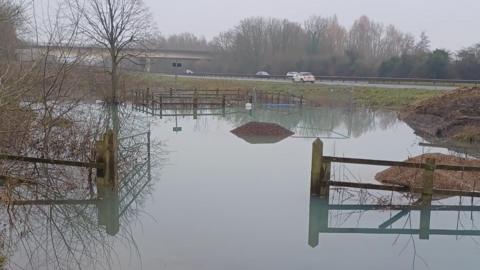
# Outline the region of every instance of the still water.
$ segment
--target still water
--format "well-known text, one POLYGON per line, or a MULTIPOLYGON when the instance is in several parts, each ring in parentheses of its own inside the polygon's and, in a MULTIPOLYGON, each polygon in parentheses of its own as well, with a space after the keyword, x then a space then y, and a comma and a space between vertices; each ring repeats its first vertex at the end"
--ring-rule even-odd
MULTIPOLYGON (((373 229, 354 233, 354 229, 366 228, 377 229, 401 210, 349 210, 329 209, 328 205, 341 204, 358 205, 391 202, 398 204, 409 204, 412 199, 395 193, 352 190, 332 190, 329 202, 319 202, 309 196, 311 146, 315 137, 321 137, 324 143, 324 153, 330 155, 377 159, 400 160, 427 152, 449 152, 444 149, 420 147, 419 142, 425 142, 392 112, 382 112, 359 108, 352 109, 336 108, 299 109, 291 108, 259 108, 252 111, 230 110, 224 115, 181 116, 180 110, 173 116, 161 118, 135 112, 133 122, 142 123, 151 129, 152 163, 140 170, 136 191, 127 190, 135 198, 130 205, 121 202, 123 208, 128 208, 120 218, 118 233, 106 234, 104 224, 99 226, 96 221, 63 235, 67 243, 81 240, 83 234, 91 235, 85 240, 93 243, 89 251, 68 250, 63 256, 70 259, 67 267, 49 258, 54 252, 53 244, 32 263, 32 250, 42 249, 42 242, 25 249, 19 245, 10 260, 13 269, 62 269, 66 268, 105 269, 253 269, 399 269, 478 269, 480 249, 480 237, 463 235, 462 229, 478 235, 479 212, 431 211, 430 229, 454 230, 450 235, 432 234, 421 240, 416 230, 419 226, 419 211, 409 212, 384 228, 397 229, 411 229, 406 234, 382 232, 375 234, 373 229), (276 123, 295 132, 293 136, 274 143, 254 143, 234 135, 229 131, 251 121, 276 123), (309 245, 309 229, 314 221, 327 220, 328 228, 348 228, 344 231, 310 233, 310 238, 318 236, 318 245, 309 245), (324 203, 321 208, 315 203, 324 203)), ((375 182, 374 175, 385 167, 347 165, 333 165, 332 176, 335 180, 375 182)), ((479 200, 448 198, 436 201, 433 205, 479 205, 479 200)), ((95 209, 89 212, 95 218, 97 213, 95 209)))

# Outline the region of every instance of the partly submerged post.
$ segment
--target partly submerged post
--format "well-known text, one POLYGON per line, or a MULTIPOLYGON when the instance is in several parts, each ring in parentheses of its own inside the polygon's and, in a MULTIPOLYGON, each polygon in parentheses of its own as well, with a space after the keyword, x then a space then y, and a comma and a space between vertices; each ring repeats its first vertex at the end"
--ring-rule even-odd
POLYGON ((425 167, 423 175, 423 185, 421 201, 420 222, 419 239, 429 239, 429 235, 431 214, 431 204, 433 193, 433 184, 435 167, 436 167, 434 158, 427 158, 425 162, 425 167))
POLYGON ((99 225, 105 225, 107 234, 114 236, 119 232, 120 224, 119 217, 120 219, 119 211, 120 203, 119 196, 117 188, 115 188, 104 186, 97 186, 97 194, 100 200, 97 203, 98 213, 97 211, 99 225))
POLYGON ((161 95, 159 97, 159 112, 160 118, 162 118, 163 104, 163 99, 161 95))
POLYGON ((104 167, 100 169, 97 169, 97 185, 112 186, 117 186, 117 165, 116 154, 117 140, 115 132, 110 129, 103 135, 102 141, 97 142, 96 147, 96 161, 104 164, 104 167))
POLYGON ((330 180, 331 162, 324 161, 323 154, 323 143, 318 137, 314 142, 312 146, 312 157, 311 180, 311 195, 325 197, 329 197, 329 190, 328 181, 330 180))
POLYGON ((433 187, 434 171, 436 166, 435 163, 435 159, 433 158, 426 158, 425 167, 423 175, 423 186, 422 195, 431 196, 433 195, 433 187))
POLYGON ((422 194, 422 199, 421 204, 420 215, 419 236, 420 240, 428 240, 429 238, 430 225, 431 217, 431 207, 432 195, 426 195, 422 194))
POLYGON ((222 96, 222 115, 225 116, 226 104, 226 98, 224 93, 222 96))
POLYGON ((315 248, 319 243, 319 232, 328 232, 328 225, 329 221, 328 217, 329 211, 329 198, 310 197, 309 218, 308 243, 308 245, 315 248))
POLYGON ((323 142, 318 138, 313 142, 312 147, 312 154, 311 175, 311 189, 310 191, 311 195, 320 195, 320 187, 322 162, 323 146, 323 142))
POLYGON ((154 117, 155 114, 155 105, 154 94, 152 90, 151 95, 151 112, 154 117))
POLYGON ((198 111, 198 96, 197 89, 194 90, 193 103, 193 119, 197 119, 198 111))

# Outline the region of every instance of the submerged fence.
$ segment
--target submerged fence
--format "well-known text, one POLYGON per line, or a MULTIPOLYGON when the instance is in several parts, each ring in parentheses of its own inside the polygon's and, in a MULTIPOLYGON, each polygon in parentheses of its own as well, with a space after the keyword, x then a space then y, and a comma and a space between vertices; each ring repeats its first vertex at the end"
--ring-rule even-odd
POLYGON ((263 91, 254 89, 252 90, 225 90, 179 89, 155 90, 147 88, 148 89, 132 90, 132 108, 161 117, 179 115, 166 113, 165 111, 178 109, 191 110, 194 117, 201 115, 198 111, 208 109, 222 109, 224 115, 226 107, 243 107, 246 103, 279 106, 293 106, 316 105, 314 102, 307 100, 302 96, 298 96, 291 94, 263 91))
POLYGON ((405 192, 421 193, 425 195, 430 195, 434 194, 454 196, 465 196, 480 197, 480 192, 455 190, 437 189, 433 188, 433 180, 435 170, 463 171, 464 172, 480 172, 480 167, 453 165, 437 164, 434 158, 426 158, 425 163, 406 162, 382 160, 363 159, 355 158, 341 157, 323 156, 323 143, 319 138, 313 142, 312 149, 311 186, 310 193, 315 196, 328 197, 329 186, 339 186, 344 187, 359 188, 405 192), (366 183, 343 182, 337 181, 331 181, 330 176, 332 162, 337 163, 342 163, 384 166, 391 166, 412 168, 423 169, 423 187, 411 187, 392 185, 381 185, 366 183))

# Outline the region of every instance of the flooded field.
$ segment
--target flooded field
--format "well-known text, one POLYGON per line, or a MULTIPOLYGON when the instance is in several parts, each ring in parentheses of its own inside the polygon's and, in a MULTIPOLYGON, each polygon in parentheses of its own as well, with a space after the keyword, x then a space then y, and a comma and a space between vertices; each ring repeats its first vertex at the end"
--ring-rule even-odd
MULTIPOLYGON (((427 229, 421 224, 420 216, 426 213, 415 207, 408 208, 417 198, 393 192, 332 188, 329 200, 310 197, 311 146, 314 139, 319 136, 324 143, 324 153, 329 155, 402 161, 409 157, 431 152, 449 153, 447 149, 418 146, 425 141, 414 134, 412 129, 397 119, 396 113, 357 108, 328 108, 264 107, 251 110, 229 108, 225 112, 209 110, 198 114, 196 120, 191 116, 182 116, 182 111, 171 111, 161 118, 137 112, 129 112, 120 132, 119 193, 110 195, 108 190, 97 190, 106 199, 101 202, 88 202, 88 195, 79 200, 34 207, 24 207, 21 211, 32 211, 29 219, 20 221, 26 224, 37 219, 36 226, 16 226, 15 232, 5 223, 3 233, 11 236, 8 245, 11 269, 240 269, 477 269, 480 246, 479 212, 480 200, 467 198, 445 198, 433 201, 427 229), (231 134, 231 130, 252 121, 275 123, 296 133, 290 137, 265 139, 231 134), (395 205, 399 207, 368 207, 372 205, 395 205)), ((331 175, 333 180, 376 183, 373 176, 386 167, 333 164, 331 175)))

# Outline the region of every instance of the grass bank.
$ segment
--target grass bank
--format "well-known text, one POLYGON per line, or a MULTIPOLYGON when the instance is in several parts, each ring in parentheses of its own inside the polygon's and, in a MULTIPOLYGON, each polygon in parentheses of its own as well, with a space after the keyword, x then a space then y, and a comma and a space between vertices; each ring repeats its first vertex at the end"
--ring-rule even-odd
POLYGON ((140 73, 133 75, 144 85, 153 89, 158 88, 174 88, 175 86, 180 89, 206 89, 210 90, 219 89, 245 89, 250 90, 254 88, 264 91, 286 93, 298 95, 303 95, 304 97, 317 102, 353 102, 359 105, 378 108, 395 109, 401 109, 413 103, 442 94, 445 91, 436 90, 414 89, 410 88, 400 89, 360 86, 337 86, 325 85, 320 83, 312 84, 305 84, 285 82, 277 82, 265 80, 247 80, 178 77, 176 83, 174 76, 168 76, 157 74, 150 74, 140 73))

